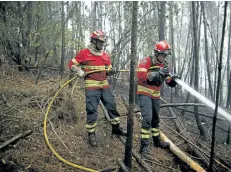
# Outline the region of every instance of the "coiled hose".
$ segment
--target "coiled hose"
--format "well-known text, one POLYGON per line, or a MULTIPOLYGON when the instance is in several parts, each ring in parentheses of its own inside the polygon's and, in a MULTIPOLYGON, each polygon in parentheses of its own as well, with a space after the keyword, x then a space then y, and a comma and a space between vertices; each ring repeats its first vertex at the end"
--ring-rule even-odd
MULTIPOLYGON (((96 170, 82 166, 78 165, 67 160, 60 156, 55 150, 51 144, 48 138, 47 133, 47 129, 46 131, 47 125, 47 123, 48 115, 50 111, 52 105, 55 99, 59 94, 69 83, 77 78, 77 76, 76 76, 64 83, 58 90, 52 98, 52 99, 49 104, 47 108, 47 110, 44 119, 44 135, 45 141, 48 146, 54 155, 61 161, 75 168, 77 168, 85 171, 92 172, 98 172, 100 171, 96 170)), ((111 69, 105 69, 103 70, 97 70, 86 72, 86 74, 88 74, 98 72, 107 71, 111 69)), ((127 72, 130 70, 118 70, 121 72, 127 72)))

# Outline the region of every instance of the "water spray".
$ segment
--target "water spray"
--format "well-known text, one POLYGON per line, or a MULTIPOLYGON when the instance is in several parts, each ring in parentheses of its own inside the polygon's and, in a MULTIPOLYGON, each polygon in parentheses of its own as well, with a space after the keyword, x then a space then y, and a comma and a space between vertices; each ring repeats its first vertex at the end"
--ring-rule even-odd
MULTIPOLYGON (((181 80, 176 78, 175 80, 178 84, 182 86, 182 88, 188 91, 189 92, 193 95, 197 97, 200 101, 204 103, 210 107, 214 110, 215 110, 215 104, 207 98, 205 97, 201 94, 195 90, 191 87, 181 80)), ((218 114, 222 115, 224 117, 231 122, 231 115, 224 110, 219 107, 218 108, 218 114)))

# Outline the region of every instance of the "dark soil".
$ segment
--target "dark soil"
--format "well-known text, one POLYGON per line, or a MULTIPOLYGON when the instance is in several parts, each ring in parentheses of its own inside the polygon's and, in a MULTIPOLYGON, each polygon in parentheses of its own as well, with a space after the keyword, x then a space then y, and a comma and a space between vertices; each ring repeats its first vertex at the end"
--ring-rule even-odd
MULTIPOLYGON (((32 130, 32 134, 18 140, 1 150, 0 155, 1 159, 0 164, 0 171, 9 172, 13 171, 34 172, 52 171, 57 172, 82 171, 66 164, 57 159, 45 143, 43 132, 43 119, 49 103, 59 87, 69 79, 67 75, 61 77, 54 73, 44 72, 41 79, 37 85, 34 85, 37 75, 30 72, 23 73, 7 68, 3 68, 0 73, 0 145, 17 134, 32 130)), ((79 79, 74 85, 74 89, 67 86, 64 89, 55 100, 50 112, 49 117, 52 124, 47 124, 47 131, 49 140, 54 148, 60 156, 69 161, 84 167, 97 170, 109 168, 118 170, 119 166, 117 160, 124 160, 125 147, 116 136, 111 137, 111 127, 105 118, 101 109, 99 107, 99 115, 96 132, 98 143, 98 148, 93 148, 88 145, 85 127, 86 116, 84 92, 82 87, 82 83, 79 79)), ((188 165, 183 162, 169 151, 150 146, 150 151, 153 159, 144 159, 147 164, 156 172, 185 171, 192 171, 188 165)), ((198 146, 209 154, 211 141, 212 119, 204 118, 204 124, 207 138, 205 141, 199 138, 199 131, 194 116, 190 116, 186 113, 183 117, 180 113, 176 113, 185 128, 198 146), (203 149, 201 145, 207 146, 203 149)), ((218 121, 218 125, 224 129, 216 127, 216 141, 215 154, 224 161, 223 163, 231 169, 231 152, 230 145, 224 144, 227 136, 228 121, 218 121)), ((174 130, 176 130, 172 119, 161 118, 162 122, 160 128, 166 136, 189 156, 206 169, 206 167, 195 155, 184 141, 171 130, 164 125, 165 123, 174 130)), ((121 115, 122 127, 126 129, 127 117, 127 110, 121 99, 120 95, 129 95, 123 86, 118 86, 114 92, 118 110, 121 115)), ((135 115, 134 120, 133 151, 138 152, 140 141, 140 117, 135 115)), ((133 157, 132 166, 132 171, 145 171, 133 157)), ((160 116, 163 117, 170 116, 167 108, 162 108, 160 116)), ((201 112, 213 115, 213 112, 208 108, 199 108, 201 112)), ((230 171, 226 168, 223 168, 215 163, 216 167, 218 171, 230 171)), ((173 98, 173 103, 182 102, 182 98, 173 98)), ((170 100, 167 96, 163 98, 168 101, 170 100)))

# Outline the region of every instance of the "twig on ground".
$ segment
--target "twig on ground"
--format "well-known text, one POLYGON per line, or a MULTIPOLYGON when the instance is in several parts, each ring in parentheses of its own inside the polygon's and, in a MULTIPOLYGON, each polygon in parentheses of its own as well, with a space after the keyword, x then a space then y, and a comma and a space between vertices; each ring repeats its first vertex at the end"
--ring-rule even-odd
MULTIPOLYGON (((161 162, 157 162, 149 160, 149 159, 144 157, 145 161, 158 165, 166 168, 171 170, 180 172, 180 170, 176 169, 173 168, 165 165, 161 164, 161 162)), ((154 166, 150 166, 152 168, 156 168, 154 166)))
POLYGON ((59 136, 55 130, 51 121, 48 119, 49 122, 51 126, 53 131, 62 144, 69 152, 69 149, 68 148, 59 136))
POLYGON ((32 131, 31 130, 27 130, 26 132, 18 134, 19 135, 16 135, 12 138, 6 141, 2 144, 0 146, 0 150, 4 148, 15 141, 21 138, 23 138, 32 133, 32 131))

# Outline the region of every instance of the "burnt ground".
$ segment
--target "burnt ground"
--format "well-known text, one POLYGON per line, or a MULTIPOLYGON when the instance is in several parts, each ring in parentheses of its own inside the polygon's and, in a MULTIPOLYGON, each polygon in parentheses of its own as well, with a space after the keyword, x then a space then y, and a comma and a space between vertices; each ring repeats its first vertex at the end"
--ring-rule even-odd
MULTIPOLYGON (((62 172, 81 171, 62 162, 56 158, 46 144, 44 139, 43 130, 43 119, 49 103, 59 87, 67 80, 68 76, 59 77, 58 75, 49 71, 43 71, 42 76, 37 85, 34 85, 36 78, 36 73, 28 72, 20 72, 7 68, 2 68, 0 72, 0 137, 0 145, 15 136, 21 133, 23 134, 29 130, 33 130, 31 134, 21 138, 2 149, 0 153, 0 171, 40 172, 47 171, 51 172, 56 171, 62 172)), ((117 160, 123 160, 125 150, 124 146, 117 137, 111 137, 111 126, 106 120, 100 108, 99 109, 99 118, 96 131, 98 142, 98 148, 91 148, 87 143, 87 136, 85 130, 85 123, 86 117, 84 92, 79 80, 72 90, 67 85, 55 100, 50 112, 49 117, 52 124, 47 124, 47 131, 49 140, 56 151, 65 159, 78 165, 97 170, 110 168, 118 170, 119 166, 117 160)), ((185 171, 193 171, 168 150, 164 150, 150 146, 151 159, 144 159, 147 164, 156 172, 185 171)), ((203 124, 206 132, 207 140, 202 140, 199 136, 199 131, 194 117, 187 113, 183 115, 176 113, 185 129, 201 149, 210 155, 212 123, 212 119, 203 117, 203 124)), ((217 171, 229 171, 231 165, 231 152, 230 145, 224 144, 227 137, 228 121, 218 121, 219 127, 216 128, 216 141, 215 148, 216 158, 221 162, 226 165, 229 169, 220 166, 215 163, 217 171)), ((171 118, 164 118, 170 115, 167 108, 162 108, 160 116, 162 122, 160 128, 165 134, 171 140, 190 157, 206 169, 207 169, 200 159, 196 157, 186 142, 175 133, 176 129, 171 118)), ((127 95, 128 93, 125 88, 121 86, 121 90, 115 91, 117 107, 121 115, 122 128, 126 128, 127 116, 127 110, 119 94, 127 95)), ((133 151, 138 152, 139 148, 140 134, 140 117, 135 115, 134 120, 133 151)), ((133 157, 132 164, 132 171, 145 171, 133 157)), ((200 111, 212 116, 213 112, 209 108, 203 107, 199 107, 200 111)), ((172 99, 176 103, 183 101, 180 97, 172 99)), ((163 97, 168 101, 169 97, 163 97)))

